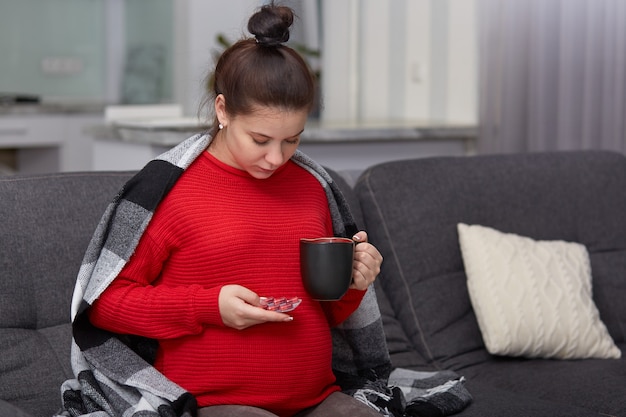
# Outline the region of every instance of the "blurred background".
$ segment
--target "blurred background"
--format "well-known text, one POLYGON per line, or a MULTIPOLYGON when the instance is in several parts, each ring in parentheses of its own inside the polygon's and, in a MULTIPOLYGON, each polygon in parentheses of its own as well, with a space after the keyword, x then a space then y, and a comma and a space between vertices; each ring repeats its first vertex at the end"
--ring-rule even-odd
MULTIPOLYGON (((603 149, 626 153, 626 0, 282 0, 298 14, 289 44, 299 49, 319 77, 321 102, 305 132, 308 149, 332 167, 364 166, 392 158, 581 149, 603 149), (334 146, 316 154, 312 142, 330 144, 334 146), (383 158, 372 157, 387 151, 383 158)), ((203 128, 210 119, 206 108, 201 108, 206 80, 214 65, 214 59, 227 44, 248 35, 245 29, 248 18, 265 0, 0 0, 0 167, 23 171, 94 169, 116 167, 93 162, 97 156, 112 160, 101 139, 129 139, 120 132, 95 130, 91 127, 109 123, 123 114, 111 107, 159 106, 154 117, 179 119, 174 127, 203 128)), ((149 133, 150 152, 121 168, 141 166, 145 159, 180 141, 186 131, 164 140, 155 135, 156 126, 134 126, 134 134, 149 133)))
MULTIPOLYGON (((182 103, 186 114, 195 114, 202 94, 203 80, 213 63, 212 58, 221 47, 216 38, 221 34, 232 42, 244 35, 247 18, 264 1, 252 0, 223 1, 218 0, 0 0, 0 92, 37 95, 46 100, 84 101, 110 103, 182 103)), ((473 122, 476 118, 476 49, 475 2, 471 0, 347 0, 341 1, 293 0, 280 2, 294 8, 299 17, 292 31, 292 42, 320 52, 320 59, 308 55, 310 63, 322 76, 326 117, 334 119, 359 118, 449 118, 473 122)))

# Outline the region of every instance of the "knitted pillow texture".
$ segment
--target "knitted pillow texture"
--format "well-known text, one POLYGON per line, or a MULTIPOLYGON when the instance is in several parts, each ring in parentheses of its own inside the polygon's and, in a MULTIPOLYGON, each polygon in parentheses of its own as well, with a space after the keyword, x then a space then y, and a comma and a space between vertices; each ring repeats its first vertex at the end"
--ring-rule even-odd
POLYGON ((561 241, 541 241, 509 233, 504 233, 484 226, 459 223, 457 227, 470 298, 487 350, 493 355, 518 356, 536 358, 572 359, 593 358, 619 358, 621 354, 608 332, 592 299, 592 280, 589 256, 583 244, 561 241))

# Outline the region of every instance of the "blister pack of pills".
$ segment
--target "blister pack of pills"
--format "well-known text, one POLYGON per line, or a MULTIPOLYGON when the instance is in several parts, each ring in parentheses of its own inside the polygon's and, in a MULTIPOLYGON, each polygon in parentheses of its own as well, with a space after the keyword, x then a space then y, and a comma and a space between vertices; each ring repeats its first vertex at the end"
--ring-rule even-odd
POLYGON ((275 311, 285 313, 294 310, 300 304, 302 300, 297 297, 260 297, 261 306, 265 309, 271 311, 275 311))

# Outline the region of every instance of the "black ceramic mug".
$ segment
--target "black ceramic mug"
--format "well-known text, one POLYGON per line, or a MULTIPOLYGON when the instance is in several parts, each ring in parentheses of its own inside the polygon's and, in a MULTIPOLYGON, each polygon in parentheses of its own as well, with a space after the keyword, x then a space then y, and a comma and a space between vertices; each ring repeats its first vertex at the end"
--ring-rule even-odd
POLYGON ((300 259, 301 275, 305 289, 313 299, 323 301, 331 301, 338 300, 347 292, 352 280, 352 269, 355 243, 352 239, 336 237, 321 237, 323 238, 300 239, 300 259))

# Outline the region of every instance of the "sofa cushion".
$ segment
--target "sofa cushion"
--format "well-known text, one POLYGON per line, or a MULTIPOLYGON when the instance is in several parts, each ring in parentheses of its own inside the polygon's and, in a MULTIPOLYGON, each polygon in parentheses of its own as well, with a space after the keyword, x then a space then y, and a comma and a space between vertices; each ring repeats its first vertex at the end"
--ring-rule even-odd
MULTIPOLYGON (((574 360, 531 359, 503 357, 498 357, 488 363, 466 368, 462 371, 468 380, 467 386, 471 393, 476 396, 477 392, 471 389, 473 385, 498 387, 500 391, 507 391, 533 398, 593 411, 596 415, 611 416, 626 416, 626 385, 624 381, 626 373, 626 362, 622 359, 596 359, 574 360)), ((586 414, 571 413, 572 417, 586 414)), ((624 344, 619 344, 620 348, 625 349, 624 344)), ((536 415, 529 413, 525 415, 536 415)))
POLYGON ((432 367, 414 348, 401 323, 397 318, 393 309, 384 291, 377 280, 374 285, 375 285, 377 301, 380 309, 387 346, 392 364, 393 368, 409 368, 420 371, 433 371, 432 367))
POLYGON ((476 378, 470 378, 465 384, 468 390, 473 395, 473 402, 463 411, 453 417, 493 417, 516 416, 549 417, 601 417, 598 413, 575 405, 561 402, 549 398, 536 396, 499 388, 476 380, 476 378))
POLYGON ((621 154, 597 151, 570 152, 462 157, 440 157, 390 162, 367 168, 355 186, 371 241, 381 250, 384 260, 379 280, 414 349, 427 360, 443 368, 457 370, 493 359, 485 348, 469 297, 456 227, 457 223, 478 224, 540 240, 562 240, 582 243, 588 249, 593 273, 594 301, 613 339, 618 343, 624 340, 626 308, 626 233, 626 158, 621 154))
POLYGON ((10 403, 0 399, 0 416, 7 417, 32 417, 32 415, 16 407, 10 403))
POLYGON ((459 223, 458 230, 461 250, 465 268, 470 299, 487 349, 491 354, 565 359, 600 358, 620 358, 621 352, 614 343, 601 320, 592 298, 592 282, 589 258, 586 248, 578 243, 559 241, 539 241, 481 226, 459 223))
POLYGON ((129 173, 62 173, 64 174, 0 177, 0 235, 3 239, 0 254, 0 355, 0 399, 35 415, 52 415, 60 406, 60 385, 66 379, 72 377, 70 362, 71 327, 70 322, 70 304, 78 270, 88 242, 102 213, 119 188, 130 175, 129 173))

